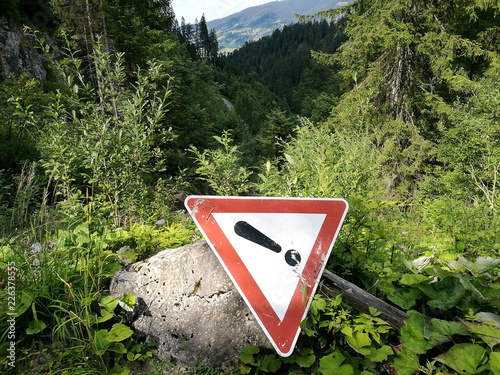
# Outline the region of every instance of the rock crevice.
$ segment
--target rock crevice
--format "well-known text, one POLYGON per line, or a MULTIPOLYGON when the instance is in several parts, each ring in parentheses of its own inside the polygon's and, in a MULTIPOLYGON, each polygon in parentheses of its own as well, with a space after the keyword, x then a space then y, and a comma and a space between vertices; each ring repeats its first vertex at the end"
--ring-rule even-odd
MULTIPOLYGON (((26 35, 21 27, 13 25, 4 17, 0 16, 0 51, 3 51, 0 55, 0 80, 5 79, 12 75, 18 75, 23 74, 33 78, 39 81, 46 81, 47 77, 47 72, 45 68, 42 53, 37 47, 37 43, 33 37, 26 35)), ((43 35, 44 39, 48 42, 50 41, 51 47, 54 47, 52 41, 47 35, 43 35)))

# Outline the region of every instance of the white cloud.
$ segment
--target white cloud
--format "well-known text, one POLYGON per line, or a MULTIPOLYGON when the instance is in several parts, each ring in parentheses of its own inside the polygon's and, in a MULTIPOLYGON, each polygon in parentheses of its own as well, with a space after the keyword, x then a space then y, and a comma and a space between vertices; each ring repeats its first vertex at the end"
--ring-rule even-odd
POLYGON ((200 19, 203 13, 207 21, 221 18, 240 11, 249 7, 259 5, 273 1, 274 0, 173 0, 172 5, 177 19, 180 21, 181 17, 184 17, 187 23, 194 23, 195 19, 200 19))

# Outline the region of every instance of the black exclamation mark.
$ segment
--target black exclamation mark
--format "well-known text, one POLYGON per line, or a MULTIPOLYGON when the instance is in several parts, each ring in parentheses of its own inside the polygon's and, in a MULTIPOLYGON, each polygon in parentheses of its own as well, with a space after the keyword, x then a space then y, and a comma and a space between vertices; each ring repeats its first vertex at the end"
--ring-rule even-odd
MULTIPOLYGON (((282 249, 281 246, 271 239, 254 227, 248 223, 244 221, 238 221, 234 227, 235 233, 241 237, 246 239, 270 250, 277 253, 280 253, 282 249)), ((300 255, 298 251, 291 249, 293 250, 288 250, 285 254, 285 259, 286 263, 293 267, 299 264, 301 260, 300 255)))

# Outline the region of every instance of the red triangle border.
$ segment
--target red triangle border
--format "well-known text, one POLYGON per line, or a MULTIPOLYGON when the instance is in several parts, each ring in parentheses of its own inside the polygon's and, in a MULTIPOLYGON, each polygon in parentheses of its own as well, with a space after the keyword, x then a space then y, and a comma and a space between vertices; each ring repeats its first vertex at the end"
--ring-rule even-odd
POLYGON ((342 199, 304 198, 242 197, 198 196, 189 196, 185 201, 185 205, 198 227, 261 326, 277 352, 282 356, 288 356, 292 353, 300 331, 300 324, 306 315, 333 246, 348 209, 348 203, 342 199), (278 317, 248 270, 213 216, 213 212, 222 213, 278 213, 327 214, 303 271, 301 279, 295 291, 287 311, 282 322, 278 317))

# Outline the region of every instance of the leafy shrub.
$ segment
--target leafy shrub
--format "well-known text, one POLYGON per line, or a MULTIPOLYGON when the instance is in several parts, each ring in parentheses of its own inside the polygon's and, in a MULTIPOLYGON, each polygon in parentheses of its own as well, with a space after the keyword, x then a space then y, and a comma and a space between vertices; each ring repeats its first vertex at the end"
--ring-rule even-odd
POLYGON ((151 183, 165 167, 163 161, 163 150, 171 138, 171 129, 165 126, 163 120, 171 93, 168 87, 169 77, 165 76, 159 63, 150 62, 147 70, 138 70, 134 85, 128 85, 124 65, 123 54, 106 52, 102 44, 98 42, 89 57, 92 68, 91 77, 86 77, 83 61, 77 57, 68 41, 66 47, 67 57, 58 61, 54 61, 43 39, 38 40, 60 82, 58 91, 51 94, 51 102, 43 111, 43 121, 20 102, 18 112, 28 112, 22 120, 38 131, 36 144, 45 173, 53 179, 58 200, 70 199, 101 200, 111 204, 115 212, 115 222, 119 223, 123 216, 134 216, 154 194, 155 184, 151 183))
POLYGON ((252 184, 249 179, 252 173, 247 167, 241 165, 240 160, 242 155, 237 146, 232 145, 231 131, 224 131, 221 136, 214 136, 214 139, 222 146, 220 149, 200 151, 193 146, 189 149, 195 156, 198 166, 196 171, 200 179, 207 181, 211 189, 216 193, 220 195, 231 195, 235 196, 249 193, 252 189, 252 184))
POLYGON ((1 83, 0 98, 0 165, 5 169, 12 173, 19 173, 23 164, 36 160, 39 156, 39 152, 37 148, 38 138, 40 135, 40 128, 39 123, 44 119, 44 109, 48 104, 50 99, 50 95, 42 91, 42 84, 32 79, 25 76, 11 77, 1 83))
POLYGON ((194 238, 194 226, 192 223, 180 222, 174 222, 163 226, 153 225, 142 223, 135 223, 131 225, 129 229, 121 229, 113 233, 109 238, 108 242, 115 248, 122 246, 122 249, 127 249, 126 253, 120 251, 120 256, 128 257, 129 263, 138 259, 144 259, 155 254, 160 251, 166 249, 176 248, 192 242, 194 238))
POLYGON ((372 146, 368 137, 331 131, 314 125, 306 120, 304 120, 294 140, 286 144, 284 151, 285 163, 279 171, 273 171, 270 165, 266 173, 260 174, 262 182, 259 186, 260 190, 266 195, 283 196, 326 197, 342 197, 347 198, 365 191, 376 191, 379 187, 379 181, 377 177, 377 150, 372 146))
MULTIPOLYGON (((102 227, 86 223, 75 223, 67 225, 60 224, 56 236, 48 235, 35 241, 33 236, 17 237, 0 241, 0 278, 8 280, 8 271, 15 268, 16 300, 15 304, 17 368, 30 369, 39 361, 43 361, 42 371, 55 371, 63 373, 85 373, 128 374, 126 368, 122 367, 121 360, 135 360, 150 357, 152 353, 133 338, 133 331, 125 324, 124 313, 131 310, 135 303, 135 296, 125 295, 121 301, 106 294, 108 279, 121 267, 107 243, 110 233, 102 227)), ((9 328, 7 310, 8 306, 4 303, 0 325, 0 336, 5 338, 9 328)), ((2 340, 2 356, 0 361, 6 370, 10 369, 5 362, 6 340, 2 340)), ((1 289, 2 299, 7 296, 7 289, 1 289)))
POLYGON ((498 279, 500 260, 488 257, 479 257, 470 260, 461 255, 444 254, 439 257, 425 257, 406 263, 413 273, 401 275, 398 288, 388 295, 389 300, 406 309, 414 309, 408 312, 409 316, 401 332, 401 346, 392 363, 400 375, 411 374, 426 367, 430 371, 449 371, 449 368, 459 373, 476 374, 499 373, 500 369, 495 347, 500 341, 500 315, 496 314, 500 305, 500 284, 498 279))
POLYGON ((342 303, 341 295, 331 299, 326 299, 316 295, 312 302, 308 317, 301 324, 303 333, 298 342, 294 353, 289 357, 281 358, 274 354, 264 353, 258 348, 250 347, 243 350, 241 356, 242 364, 240 368, 241 373, 250 373, 254 367, 259 372, 268 373, 313 374, 329 375, 334 374, 343 375, 379 373, 382 369, 382 363, 393 353, 391 347, 386 343, 390 328, 387 323, 377 317, 379 313, 374 309, 370 309, 370 314, 356 313, 342 303))
POLYGON ((498 374, 500 370, 498 345, 500 341, 500 317, 497 313, 500 306, 499 259, 484 257, 469 260, 462 256, 449 254, 438 257, 430 256, 404 262, 408 270, 399 275, 397 285, 387 296, 389 300, 408 311, 408 317, 399 333, 392 330, 385 321, 378 318, 379 312, 370 307, 370 314, 357 313, 343 303, 340 295, 330 299, 315 295, 309 314, 302 324, 303 333, 299 339, 296 350, 290 357, 282 358, 255 347, 248 347, 242 351, 240 371, 244 374, 253 373, 271 373, 361 375, 376 374, 387 372, 401 375, 424 374, 447 374, 451 371, 467 374, 498 374))
MULTIPOLYGON (((419 240, 425 245, 434 247, 434 251, 445 252, 453 250, 457 253, 467 252, 477 256, 481 255, 496 256, 491 251, 495 244, 500 244, 500 238, 498 231, 500 217, 491 208, 485 201, 465 203, 458 200, 445 197, 436 197, 430 199, 426 199, 418 210, 418 215, 420 219, 420 228, 423 232, 420 239, 414 231, 415 241, 419 240)), ((418 223, 419 218, 414 216, 414 223, 418 223)))

